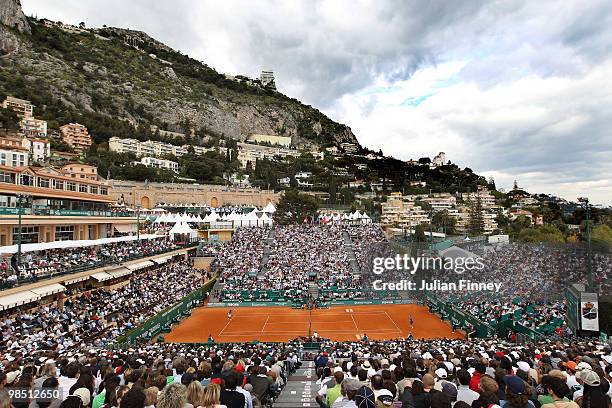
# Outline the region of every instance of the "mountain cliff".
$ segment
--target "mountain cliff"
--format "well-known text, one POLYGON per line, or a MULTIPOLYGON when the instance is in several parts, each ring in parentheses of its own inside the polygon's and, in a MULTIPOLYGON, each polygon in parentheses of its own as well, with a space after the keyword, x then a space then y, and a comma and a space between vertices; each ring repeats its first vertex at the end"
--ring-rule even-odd
POLYGON ((290 136, 295 146, 306 147, 335 145, 342 142, 358 143, 349 127, 335 122, 317 110, 260 83, 241 77, 233 78, 220 74, 206 64, 174 50, 141 32, 117 28, 87 29, 44 20, 25 19, 17 0, 0 0, 2 5, 0 43, 4 44, 0 59, 0 98, 9 95, 31 100, 36 106, 35 115, 49 120, 51 127, 70 121, 77 121, 91 128, 96 142, 101 143, 114 136, 146 138, 153 124, 161 129, 201 136, 221 136, 244 140, 253 133, 290 136))
POLYGON ((8 27, 13 28, 22 33, 30 33, 30 27, 24 14, 19 0, 0 0, 0 23, 8 27))

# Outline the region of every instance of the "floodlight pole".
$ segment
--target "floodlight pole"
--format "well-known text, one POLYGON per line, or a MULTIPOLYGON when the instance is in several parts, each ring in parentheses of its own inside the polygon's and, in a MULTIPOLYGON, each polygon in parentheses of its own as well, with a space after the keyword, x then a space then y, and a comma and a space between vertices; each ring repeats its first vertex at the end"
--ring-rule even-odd
POLYGON ((17 254, 17 267, 21 266, 22 244, 22 206, 23 202, 27 197, 24 193, 16 195, 17 200, 18 222, 18 231, 17 254))
POLYGON ((585 237, 587 242, 587 279, 588 289, 591 290, 596 291, 593 275, 592 268, 592 257, 591 238, 590 215, 590 209, 589 198, 585 197, 578 198, 579 202, 583 203, 585 207, 586 213, 585 237))

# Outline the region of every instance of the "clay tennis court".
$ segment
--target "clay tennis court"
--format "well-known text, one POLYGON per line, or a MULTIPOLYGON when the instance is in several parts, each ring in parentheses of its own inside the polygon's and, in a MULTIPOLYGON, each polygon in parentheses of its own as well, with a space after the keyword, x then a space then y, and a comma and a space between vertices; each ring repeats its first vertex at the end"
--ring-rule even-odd
POLYGON ((174 327, 170 333, 164 336, 165 342, 206 342, 210 334, 216 342, 274 341, 278 342, 291 340, 301 336, 307 336, 310 328, 311 332, 316 331, 320 337, 341 341, 359 340, 365 333, 371 339, 394 339, 407 336, 410 332, 414 338, 463 338, 462 333, 454 332, 448 324, 429 312, 427 307, 412 304, 399 305, 335 306, 328 309, 303 310, 286 307, 243 307, 233 308, 234 314, 231 320, 227 318, 228 308, 211 308, 204 306, 193 310, 192 315, 174 327), (409 316, 414 317, 414 328, 410 331, 409 316))

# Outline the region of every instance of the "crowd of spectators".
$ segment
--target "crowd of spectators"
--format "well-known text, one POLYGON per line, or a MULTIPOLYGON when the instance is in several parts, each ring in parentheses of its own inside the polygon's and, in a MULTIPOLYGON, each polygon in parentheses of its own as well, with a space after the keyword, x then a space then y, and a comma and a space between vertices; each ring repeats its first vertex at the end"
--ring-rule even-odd
POLYGON ((369 225, 277 225, 272 228, 240 228, 229 243, 218 253, 215 265, 220 269, 222 288, 219 295, 221 301, 250 300, 270 300, 269 291, 276 291, 280 300, 297 300, 306 298, 308 294, 307 287, 311 281, 321 288, 333 290, 325 294, 325 299, 352 298, 363 295, 359 270, 354 270, 349 262, 353 251, 359 267, 365 262, 365 252, 371 250, 373 245, 387 243, 379 225, 369 225), (349 242, 343 239, 348 232, 349 242), (352 247, 346 247, 350 243, 352 247))
POLYGON ((289 376, 308 359, 312 357, 316 375, 316 398, 322 408, 450 408, 610 408, 612 370, 612 348, 594 341, 539 342, 525 345, 518 345, 495 339, 481 340, 387 340, 386 341, 322 342, 320 351, 310 355, 300 339, 284 343, 234 343, 199 345, 183 344, 145 344, 126 350, 108 350, 84 344, 74 350, 5 351, 0 357, 0 406, 60 407, 175 408, 196 407, 259 408, 270 404, 281 391, 289 376), (42 387, 59 391, 51 401, 13 398, 16 389, 34 389, 42 387))
POLYGON ((16 284, 20 281, 28 281, 43 275, 48 276, 93 268, 113 263, 118 264, 128 260, 147 256, 176 249, 177 245, 166 237, 153 239, 128 241, 91 246, 67 248, 61 248, 27 252, 22 255, 21 264, 17 265, 14 254, 3 259, 0 265, 0 280, 11 284, 16 284))
POLYGON ((383 231, 378 224, 370 224, 366 225, 360 225, 352 226, 347 229, 355 250, 355 256, 359 265, 362 270, 366 270, 372 266, 372 256, 379 256, 390 255, 390 248, 383 231))
MULTIPOLYGON (((560 247, 526 244, 508 244, 486 247, 482 255, 483 269, 466 270, 460 274, 441 271, 433 272, 434 278, 443 279, 447 281, 463 279, 478 282, 488 282, 501 284, 499 291, 468 292, 464 291, 439 291, 434 294, 442 300, 449 302, 487 323, 498 323, 506 319, 514 321, 541 334, 562 336, 571 334, 564 320, 567 309, 564 299, 565 288, 572 283, 586 283, 587 269, 586 253, 581 249, 568 246, 560 247)), ((612 270, 612 257, 595 253, 592 265, 596 281, 604 291, 599 294, 606 294, 605 288, 602 284, 610 279, 609 275, 612 270)))
POLYGON ((322 352, 315 358, 320 386, 318 398, 322 406, 337 408, 363 406, 379 407, 392 406, 411 408, 471 407, 476 408, 560 408, 595 407, 608 408, 610 404, 612 372, 612 358, 610 346, 591 342, 547 342, 522 346, 490 339, 478 341, 455 340, 419 341, 410 340, 375 342, 327 343, 330 352, 322 352))
POLYGON ((274 230, 274 240, 271 246, 271 252, 266 265, 266 273, 260 283, 266 289, 284 290, 303 287, 307 286, 309 277, 317 277, 323 287, 352 288, 355 284, 348 260, 348 255, 343 246, 342 227, 335 225, 327 226, 301 225, 299 226, 276 226, 274 230))
POLYGON ((30 353, 41 350, 67 350, 78 346, 84 342, 97 346, 105 345, 166 308, 173 305, 196 288, 202 282, 203 276, 185 263, 170 263, 153 270, 143 270, 134 275, 126 284, 113 289, 104 288, 88 290, 82 290, 77 293, 69 294, 57 304, 41 306, 33 310, 27 310, 25 305, 20 309, 11 309, 0 313, 0 353, 15 350, 25 350, 30 353))
MULTIPOLYGON (((488 247, 484 254, 485 276, 491 278, 500 277, 510 283, 502 288, 504 297, 527 294, 534 300, 545 300, 552 294, 561 294, 568 285, 574 283, 587 283, 588 260, 587 253, 584 248, 567 245, 558 247, 541 244, 525 244, 514 243, 505 245, 488 247)), ((595 283, 602 287, 602 294, 610 293, 605 289, 610 287, 608 282, 612 277, 612 257, 606 254, 594 253, 592 267, 595 283)))
POLYGON ((213 407, 242 408, 269 406, 285 384, 288 376, 302 363, 298 360, 299 343, 292 342, 284 344, 232 344, 208 346, 169 344, 146 345, 125 351, 106 350, 88 345, 72 351, 43 350, 27 353, 16 350, 0 354, 0 406, 28 407, 97 408, 103 407, 132 408, 155 407, 160 408, 213 407), (33 393, 19 399, 17 390, 37 389, 46 388, 49 399, 30 397, 41 393, 33 393))
MULTIPOLYGON (((262 261, 266 238, 268 237, 271 229, 264 227, 241 227, 236 230, 231 241, 227 242, 217 254, 213 267, 220 272, 219 278, 226 290, 238 290, 243 288, 250 289, 256 289, 257 276, 262 266, 262 261)), ((232 298, 229 293, 223 293, 224 298, 232 298)))

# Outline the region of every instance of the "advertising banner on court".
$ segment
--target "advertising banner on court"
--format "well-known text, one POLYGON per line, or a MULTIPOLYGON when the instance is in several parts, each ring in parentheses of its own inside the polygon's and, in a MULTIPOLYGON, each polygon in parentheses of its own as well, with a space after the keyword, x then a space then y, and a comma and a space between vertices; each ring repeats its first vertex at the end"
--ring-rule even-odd
POLYGON ((593 331, 599 331, 598 297, 596 293, 582 292, 580 298, 581 326, 582 330, 593 331))

